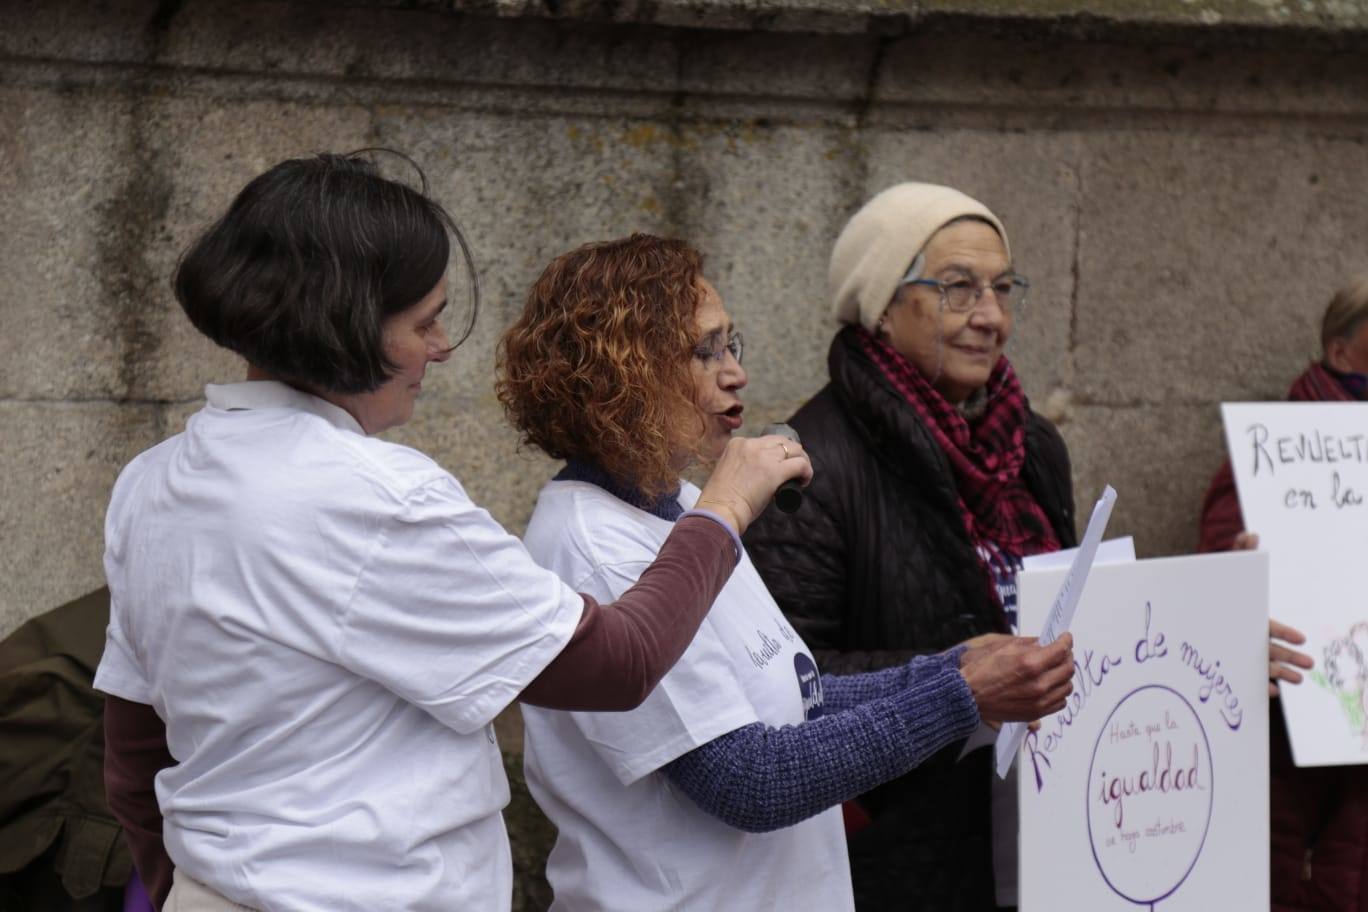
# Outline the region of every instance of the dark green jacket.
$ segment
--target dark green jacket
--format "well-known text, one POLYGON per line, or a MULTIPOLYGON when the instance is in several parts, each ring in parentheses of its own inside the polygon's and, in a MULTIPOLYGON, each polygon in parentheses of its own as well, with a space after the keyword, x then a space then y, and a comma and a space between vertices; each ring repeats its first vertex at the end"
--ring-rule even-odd
POLYGON ((120 827, 106 804, 103 780, 103 696, 92 689, 93 677, 104 647, 109 614, 109 591, 103 588, 29 621, 0 643, 0 877, 17 873, 47 854, 67 894, 76 900, 93 895, 102 887, 121 887, 130 878, 131 858, 120 827))

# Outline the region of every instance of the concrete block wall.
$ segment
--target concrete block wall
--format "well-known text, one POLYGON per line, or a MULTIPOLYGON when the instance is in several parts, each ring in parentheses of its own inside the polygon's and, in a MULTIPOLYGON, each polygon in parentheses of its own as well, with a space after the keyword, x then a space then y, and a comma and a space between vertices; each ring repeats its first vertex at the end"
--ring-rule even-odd
POLYGON ((65 1, 9 4, 0 38, 0 182, 6 202, 0 236, 0 631, 100 583, 101 511, 119 465, 181 425, 207 382, 239 375, 234 359, 197 337, 172 302, 166 282, 179 252, 251 176, 284 156, 381 144, 411 153, 471 237, 486 297, 475 335, 433 382, 415 422, 393 435, 435 454, 504 522, 518 530, 550 465, 534 454, 518 454, 491 393, 492 348, 532 279, 551 256, 583 241, 642 230, 685 235, 709 254, 709 271, 747 335, 752 423, 785 416, 823 383, 828 338, 823 270, 830 244, 846 217, 877 189, 909 177, 953 184, 984 200, 1002 215, 1034 293, 1010 347, 1032 399, 1058 417, 1074 454, 1080 502, 1109 480, 1122 494, 1114 524, 1149 555, 1189 550, 1202 484, 1221 456, 1216 402, 1278 395, 1316 348, 1315 319, 1336 284, 1368 262, 1358 243, 1368 223, 1361 197, 1368 154, 1368 65, 1332 41, 1175 30, 1164 45, 1117 26, 1084 40, 1043 29, 1004 29, 989 16, 885 35, 864 31, 779 31, 718 11, 719 28, 456 13, 443 4, 121 1, 96 7, 65 1))
POLYGON ((1032 302, 1008 349, 1034 402, 1057 418, 1073 453, 1077 496, 1085 509, 1105 481, 1121 492, 1112 531, 1134 534, 1142 556, 1187 552, 1195 543, 1198 499, 1222 456, 1218 402, 1278 397, 1316 351, 1318 316, 1334 289, 1354 270, 1367 270, 1368 65, 1356 51, 1361 14, 1279 29, 1252 5, 1229 0, 1209 16, 1187 3, 1153 29, 1076 10, 1072 20, 965 7, 945 19, 887 21, 860 4, 842 3, 572 5, 170 0, 16 0, 0 13, 0 509, 0 632, 100 584, 101 521, 109 489, 122 463, 179 428, 199 404, 204 383, 238 378, 242 366, 197 336, 173 304, 167 280, 180 251, 249 178, 285 156, 384 144, 412 154, 472 240, 485 299, 472 339, 428 383, 416 420, 391 435, 433 454, 507 527, 519 531, 552 464, 536 454, 519 453, 491 392, 494 343, 545 262, 578 243, 643 230, 689 237, 708 254, 708 271, 747 337, 749 424, 785 417, 822 385, 832 324, 826 319, 825 262, 837 231, 864 199, 896 180, 951 183, 991 205, 1009 228, 1019 269, 1033 280, 1032 302), (1258 34, 1210 24, 1255 9, 1258 34))

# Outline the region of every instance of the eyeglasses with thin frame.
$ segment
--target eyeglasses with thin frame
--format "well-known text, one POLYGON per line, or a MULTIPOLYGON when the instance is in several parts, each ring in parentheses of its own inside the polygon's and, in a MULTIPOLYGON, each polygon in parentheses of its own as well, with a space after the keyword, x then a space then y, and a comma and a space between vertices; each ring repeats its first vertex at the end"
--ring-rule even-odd
POLYGON ((741 332, 733 330, 726 337, 724 344, 714 347, 700 345, 695 348, 693 354, 705 367, 712 368, 720 367, 729 352, 739 365, 742 361, 744 352, 744 342, 741 332))
POLYGON ((1024 276, 1014 273, 1007 273, 987 282, 980 282, 968 276, 960 276, 943 280, 924 278, 909 278, 902 281, 899 285, 920 285, 939 289, 942 309, 957 314, 969 313, 979 307, 985 293, 990 289, 1003 313, 1020 313, 1025 305, 1031 284, 1024 276))

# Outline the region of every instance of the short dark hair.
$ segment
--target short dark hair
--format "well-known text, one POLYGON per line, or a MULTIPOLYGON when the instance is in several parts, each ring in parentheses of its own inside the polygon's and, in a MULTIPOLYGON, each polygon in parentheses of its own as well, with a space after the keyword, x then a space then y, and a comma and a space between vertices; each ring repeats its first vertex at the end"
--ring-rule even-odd
POLYGON ((468 336, 478 310, 478 289, 468 246, 450 215, 427 194, 426 177, 407 157, 422 181, 421 191, 381 176, 373 163, 360 155, 384 150, 363 150, 359 153, 318 155, 281 162, 247 184, 223 215, 184 252, 173 279, 175 296, 193 325, 214 342, 243 356, 251 364, 305 389, 345 394, 367 392, 381 386, 396 368, 383 351, 383 321, 423 299, 447 272, 451 235, 456 238, 466 260, 472 297, 469 322, 457 345, 468 336))

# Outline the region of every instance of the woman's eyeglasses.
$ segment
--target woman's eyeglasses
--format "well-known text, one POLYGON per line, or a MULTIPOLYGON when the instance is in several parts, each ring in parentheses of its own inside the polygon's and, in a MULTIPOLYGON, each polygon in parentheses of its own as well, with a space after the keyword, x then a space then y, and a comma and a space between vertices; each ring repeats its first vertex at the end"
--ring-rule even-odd
POLYGON ((986 292, 991 291, 1003 313, 1019 312, 1024 305, 1031 285, 1026 277, 1010 272, 989 282, 980 282, 969 277, 958 277, 942 280, 923 278, 903 280, 902 285, 920 285, 939 289, 943 309, 955 314, 963 314, 975 310, 981 303, 986 292))
POLYGON ((744 342, 741 333, 737 331, 732 331, 727 335, 724 343, 720 345, 701 344, 694 349, 693 355, 707 367, 714 368, 719 367, 725 359, 727 353, 731 354, 739 365, 742 361, 744 350, 744 342))

